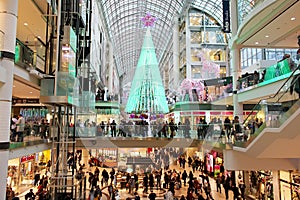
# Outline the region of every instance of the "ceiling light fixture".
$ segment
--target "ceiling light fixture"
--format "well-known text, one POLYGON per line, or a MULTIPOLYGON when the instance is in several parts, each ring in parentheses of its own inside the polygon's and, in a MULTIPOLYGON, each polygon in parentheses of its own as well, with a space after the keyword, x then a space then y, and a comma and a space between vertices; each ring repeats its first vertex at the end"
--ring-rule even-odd
POLYGON ((292 17, 291 20, 292 21, 296 20, 296 18, 294 17, 292 17))
POLYGON ((32 92, 28 92, 31 94, 32 94, 32 92))
POLYGON ((270 36, 268 35, 264 36, 267 38, 270 36))
POLYGON ((25 21, 24 26, 28 26, 28 22, 27 24, 25 21))
POLYGON ((259 42, 255 42, 256 45, 260 43, 259 42))

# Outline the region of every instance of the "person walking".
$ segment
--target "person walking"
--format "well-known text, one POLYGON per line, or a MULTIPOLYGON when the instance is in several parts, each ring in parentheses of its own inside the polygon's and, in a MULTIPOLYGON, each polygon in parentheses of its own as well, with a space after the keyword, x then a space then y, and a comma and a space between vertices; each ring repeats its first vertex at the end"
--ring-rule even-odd
POLYGON ((17 141, 19 142, 23 142, 23 136, 25 125, 25 119, 24 119, 22 114, 19 114, 18 119, 17 123, 16 121, 17 131, 16 129, 17 135, 17 141))
POLYGON ((222 180, 220 175, 219 173, 216 179, 216 182, 217 192, 220 192, 221 194, 221 182, 222 180))
POLYGON ((18 120, 16 115, 15 114, 11 120, 11 138, 10 136, 11 141, 13 141, 14 142, 16 138, 16 126, 17 128, 16 123, 18 120))
POLYGON ((111 131, 111 135, 112 137, 116 137, 116 128, 117 124, 116 123, 114 119, 110 125, 111 131))
POLYGON ((244 200, 245 200, 245 189, 246 187, 244 182, 242 181, 244 180, 240 180, 239 184, 239 188, 241 193, 241 198, 244 200))
POLYGON ((176 130, 175 126, 176 127, 174 123, 174 121, 172 118, 169 124, 170 130, 170 138, 173 138, 175 135, 175 128, 176 130))

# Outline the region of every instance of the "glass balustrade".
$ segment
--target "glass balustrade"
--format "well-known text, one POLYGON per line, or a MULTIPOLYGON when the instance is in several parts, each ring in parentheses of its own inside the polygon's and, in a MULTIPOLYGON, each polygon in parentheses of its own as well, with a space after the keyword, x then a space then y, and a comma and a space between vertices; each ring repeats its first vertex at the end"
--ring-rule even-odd
MULTIPOLYGON (((78 138, 142 138, 166 138, 170 139, 175 138, 179 138, 192 139, 206 141, 224 143, 231 143, 237 140, 246 141, 250 136, 251 132, 248 128, 244 128, 241 124, 235 124, 231 126, 227 126, 225 127, 223 123, 220 124, 216 123, 210 123, 212 124, 200 125, 192 125, 166 126, 163 124, 139 125, 129 124, 118 124, 115 129, 110 126, 104 125, 105 126, 97 125, 88 125, 87 127, 82 124, 74 127, 66 127, 65 132, 67 132, 69 137, 73 136, 74 128, 75 130, 75 137, 78 138), (240 127, 239 131, 234 130, 238 126, 240 127)), ((57 133, 58 129, 57 127, 50 128, 50 137, 54 138, 57 137, 57 133)))
POLYGON ((37 44, 34 44, 34 50, 33 50, 20 41, 21 40, 16 39, 15 56, 15 63, 20 66, 24 68, 28 68, 35 69, 39 71, 44 72, 45 71, 44 67, 45 47, 43 44, 38 41, 34 42, 37 44))

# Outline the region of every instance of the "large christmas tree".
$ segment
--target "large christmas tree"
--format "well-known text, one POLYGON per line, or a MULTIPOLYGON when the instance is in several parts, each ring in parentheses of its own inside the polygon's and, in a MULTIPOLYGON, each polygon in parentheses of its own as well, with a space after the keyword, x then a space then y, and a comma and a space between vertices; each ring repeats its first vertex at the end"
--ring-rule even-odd
POLYGON ((168 113, 169 111, 166 99, 165 92, 160 73, 156 56, 155 49, 149 27, 148 26, 146 33, 143 44, 141 52, 136 69, 133 81, 131 87, 130 92, 125 111, 128 113, 155 113, 153 114, 162 113, 168 113))

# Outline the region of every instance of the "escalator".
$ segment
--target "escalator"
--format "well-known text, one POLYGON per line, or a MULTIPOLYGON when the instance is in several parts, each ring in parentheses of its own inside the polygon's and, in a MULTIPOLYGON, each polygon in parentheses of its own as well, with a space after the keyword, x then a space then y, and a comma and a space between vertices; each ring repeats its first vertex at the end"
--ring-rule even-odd
POLYGON ((300 108, 299 93, 298 89, 300 80, 299 69, 298 67, 284 83, 280 89, 273 95, 265 99, 260 100, 258 104, 253 109, 249 115, 244 121, 243 125, 244 129, 244 133, 248 135, 248 138, 244 141, 235 141, 230 149, 224 150, 225 163, 226 169, 239 169, 243 170, 252 169, 276 169, 280 170, 284 169, 288 170, 297 169, 299 165, 300 157, 300 129, 298 126, 300 123, 300 108), (259 128, 255 126, 256 119, 262 118, 263 122, 259 128), (274 107, 281 108, 276 110, 276 112, 269 110, 274 107), (253 127, 255 127, 255 131, 253 131, 253 127))

